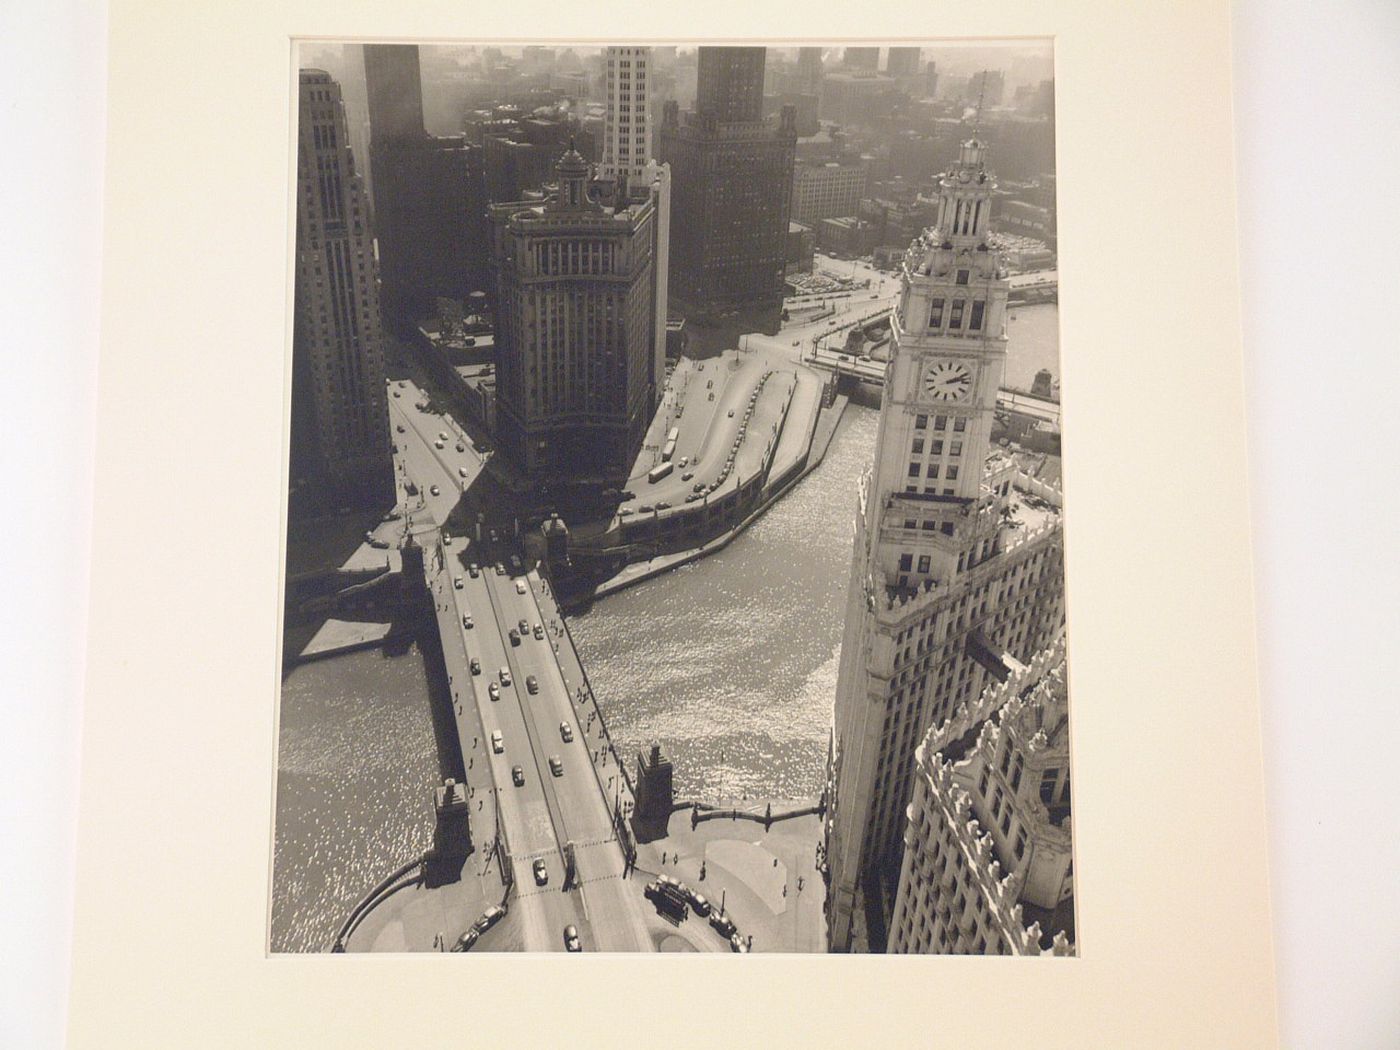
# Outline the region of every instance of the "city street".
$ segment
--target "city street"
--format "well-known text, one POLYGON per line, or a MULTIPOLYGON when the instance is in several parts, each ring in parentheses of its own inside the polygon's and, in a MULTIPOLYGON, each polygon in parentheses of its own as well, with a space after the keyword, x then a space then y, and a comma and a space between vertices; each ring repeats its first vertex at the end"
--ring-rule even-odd
MULTIPOLYGON (((558 611, 550 604, 547 618, 534 597, 542 585, 537 575, 498 570, 515 550, 505 543, 477 543, 459 536, 440 546, 440 533, 430 531, 419 536, 427 551, 427 568, 467 776, 475 852, 464 875, 482 874, 498 819, 516 883, 508 923, 525 951, 561 951, 565 925, 577 925, 584 950, 652 950, 638 884, 623 879, 624 858, 610 819, 616 793, 605 788, 617 768, 599 719, 580 716, 556 655, 556 646, 565 646, 576 665, 568 639, 557 632, 558 611), (565 891, 565 846, 573 842, 577 870, 573 889, 565 891), (534 861, 543 860, 547 884, 536 886, 534 861), (501 733, 502 753, 494 753, 491 741, 494 732, 501 733), (565 742, 561 723, 568 723, 573 740, 565 742), (560 760, 560 776, 551 771, 551 758, 560 760), (512 769, 521 767, 522 783, 516 785, 512 769), (518 646, 508 640, 512 628, 520 635, 518 646), (492 683, 500 699, 490 699, 492 683), (528 691, 532 677, 539 691, 528 691), (536 623, 545 637, 535 638, 536 623), (476 577, 468 566, 479 563, 476 577), (480 673, 470 671, 475 658, 480 673)), ((407 381, 392 414, 406 429, 396 433, 399 463, 418 485, 438 483, 443 495, 423 500, 429 517, 440 523, 475 476, 454 482, 448 475, 461 465, 480 473, 481 459, 448 419, 413 408, 423 395, 407 381), (450 437, 441 450, 434 447, 443 431, 450 437)), ((479 950, 490 950, 492 937, 486 936, 479 950)))

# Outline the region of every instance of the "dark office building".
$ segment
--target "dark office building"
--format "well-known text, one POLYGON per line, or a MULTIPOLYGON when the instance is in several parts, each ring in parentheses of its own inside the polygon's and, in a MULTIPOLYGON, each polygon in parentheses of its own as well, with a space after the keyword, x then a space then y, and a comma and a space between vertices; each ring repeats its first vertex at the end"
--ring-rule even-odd
POLYGON ((846 47, 843 52, 843 64, 847 69, 873 72, 878 71, 880 47, 846 47))
POLYGON ((381 143, 396 141, 416 141, 424 135, 423 107, 418 47, 414 45, 365 44, 363 48, 369 114, 374 141, 381 143))
POLYGON ((798 87, 800 93, 819 95, 823 73, 822 49, 818 47, 801 47, 798 56, 798 87))
POLYGON ((497 281, 497 437, 501 451, 534 491, 551 490, 554 495, 576 486, 619 487, 625 483, 652 416, 663 377, 655 372, 664 356, 656 352, 656 308, 657 196, 629 192, 625 182, 601 203, 590 196, 589 165, 577 151, 568 150, 556 166, 557 188, 547 202, 517 201, 489 207, 497 281))
POLYGON ((720 123, 732 124, 758 122, 762 119, 762 110, 766 49, 762 47, 700 47, 698 56, 696 112, 701 119, 710 118, 720 123))
POLYGON ((671 165, 670 297, 690 307, 701 309, 735 305, 772 305, 782 300, 796 138, 796 108, 786 105, 775 124, 762 122, 764 48, 700 47, 696 112, 682 115, 674 101, 666 104, 659 137, 661 162, 671 165))
POLYGON ((435 311, 437 298, 465 299, 473 291, 488 287, 489 263, 484 213, 483 152, 460 136, 440 137, 425 133, 417 47, 412 45, 364 45, 364 57, 369 110, 375 218, 385 314, 399 328, 435 311))
POLYGON ((322 70, 302 69, 299 76, 299 100, 292 410, 292 485, 315 496, 317 507, 393 505, 395 494, 374 254, 367 202, 348 142, 346 120, 338 83, 322 70))
POLYGON ((483 144, 485 198, 491 204, 521 200, 525 194, 540 190, 553 180, 555 168, 560 158, 571 146, 583 155, 590 156, 595 154, 595 137, 577 122, 565 117, 543 116, 524 119, 494 120, 481 126, 479 133, 483 144))
POLYGON ((886 70, 887 74, 892 77, 910 77, 918 74, 921 60, 921 49, 917 47, 891 47, 888 52, 886 70))

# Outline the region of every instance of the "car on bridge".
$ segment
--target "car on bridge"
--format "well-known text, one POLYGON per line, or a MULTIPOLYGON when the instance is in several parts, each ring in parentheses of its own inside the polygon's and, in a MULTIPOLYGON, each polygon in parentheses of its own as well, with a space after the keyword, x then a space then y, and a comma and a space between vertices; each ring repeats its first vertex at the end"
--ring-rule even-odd
POLYGON ((537 622, 533 628, 533 634, 536 640, 543 640, 545 636, 543 628, 541 624, 537 622))
POLYGON ((470 576, 474 579, 480 577, 480 566, 474 562, 469 565, 468 571, 470 576))
POLYGON ((735 924, 726 916, 720 913, 712 912, 709 918, 709 922, 712 928, 722 936, 728 938, 735 936, 737 931, 735 924))
POLYGON ((481 671, 481 667, 479 659, 476 657, 470 657, 470 670, 473 675, 479 675, 481 671))
POLYGON ((509 639, 510 643, 513 647, 521 645, 521 638, 519 633, 516 628, 511 628, 509 632, 509 639))
POLYGON ((504 753, 503 733, 499 730, 494 730, 491 735, 491 742, 493 753, 500 754, 504 753))
POLYGON ((564 944, 567 952, 582 952, 577 926, 570 924, 564 928, 563 935, 564 944))
POLYGON ((556 778, 563 776, 563 767, 562 760, 557 756, 551 756, 548 761, 551 772, 556 778))
POLYGON ((486 932, 504 917, 507 910, 503 907, 494 905, 489 907, 477 921, 475 925, 482 933, 486 932))
POLYGON ((537 886, 545 886, 548 882, 548 871, 544 859, 536 858, 532 866, 534 879, 537 886))
POLYGON ((501 686, 508 687, 512 685, 512 679, 508 667, 502 666, 499 672, 499 678, 501 686))
POLYGON ((465 466, 460 466, 458 470, 459 476, 465 479, 469 477, 469 469, 465 466))
POLYGON ((736 953, 750 953, 747 941, 736 932, 729 937, 731 950, 736 953))
POLYGON ((520 787, 524 785, 525 779, 522 766, 517 764, 512 769, 512 779, 515 786, 520 787))
POLYGON ((452 950, 455 952, 464 952, 470 950, 475 944, 479 938, 481 931, 474 925, 463 933, 452 950))
POLYGON ((488 694, 491 701, 498 701, 500 697, 500 690, 496 682, 492 681, 488 687, 488 694))
POLYGON ((539 687, 537 678, 533 675, 528 675, 526 681, 526 685, 528 693, 533 695, 539 693, 539 687))
POLYGON ((464 614, 462 618, 462 627, 469 630, 474 628, 474 622, 472 618, 469 614, 464 614))
POLYGON ((524 596, 527 592, 527 587, 525 582, 522 578, 515 581, 515 588, 517 593, 524 596))
POLYGON ((434 442, 436 448, 440 450, 444 449, 445 445, 443 441, 439 439, 434 442))
POLYGON ((712 906, 706 897, 697 891, 687 887, 683 887, 697 916, 706 917, 710 915, 712 911, 712 906))
POLYGON ((440 488, 436 485, 432 485, 430 488, 430 493, 432 496, 436 496, 440 495, 440 488))
POLYGON ((455 576, 453 579, 453 584, 455 589, 459 590, 463 589, 464 585, 463 579, 459 576, 455 576))
POLYGON ((574 734, 572 726, 566 721, 561 721, 559 727, 562 740, 566 743, 574 741, 574 734))
POLYGON ((528 621, 524 617, 518 621, 518 627, 519 633, 523 636, 530 634, 530 627, 528 621))

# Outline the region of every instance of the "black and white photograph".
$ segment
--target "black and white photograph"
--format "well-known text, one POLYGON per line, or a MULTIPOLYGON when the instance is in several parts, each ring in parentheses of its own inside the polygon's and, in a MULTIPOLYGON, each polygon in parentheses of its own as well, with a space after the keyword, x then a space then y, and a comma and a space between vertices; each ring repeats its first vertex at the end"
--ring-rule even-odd
POLYGON ((269 946, 272 952, 718 952, 1075 955, 1056 220, 1054 51, 1048 39, 846 46, 430 44, 302 42, 297 45, 295 239, 282 645, 269 946))
POLYGON ((675 1047, 1373 1048, 1396 1043, 1396 850, 1381 821, 1396 784, 1387 652, 1395 419, 1357 397, 1385 389, 1400 215, 1383 206, 1398 167, 1397 10, 1375 0, 1195 0, 1185 5, 1082 0, 791 5, 737 0, 700 5, 223 0, 20 0, 0 33, 4 186, 10 519, 0 840, 10 845, 0 977, 0 1046, 159 1050, 488 1044, 606 1046, 637 1037, 675 1047))

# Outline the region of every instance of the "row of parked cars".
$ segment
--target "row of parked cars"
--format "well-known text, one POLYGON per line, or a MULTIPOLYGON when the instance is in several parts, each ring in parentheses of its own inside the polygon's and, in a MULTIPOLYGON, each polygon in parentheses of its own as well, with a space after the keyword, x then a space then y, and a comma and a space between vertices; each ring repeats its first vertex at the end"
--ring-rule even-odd
POLYGON ((716 910, 704 895, 671 876, 662 874, 658 876, 644 888, 644 896, 655 903, 659 911, 670 914, 677 920, 683 919, 687 907, 699 917, 708 919, 710 927, 729 941, 732 951, 746 954, 749 950, 747 941, 740 936, 734 923, 728 916, 716 910))
MULTIPOLYGON (((723 468, 717 478, 708 487, 708 492, 719 488, 727 479, 732 470, 736 456, 746 436, 747 425, 752 415, 755 406, 764 386, 773 373, 768 370, 759 380, 755 388, 751 393, 746 410, 734 442, 723 468)), ((705 486, 697 485, 690 495, 685 498, 688 503, 702 498, 708 493, 705 486)), ((730 418, 735 414, 732 408, 729 412, 730 418)))

